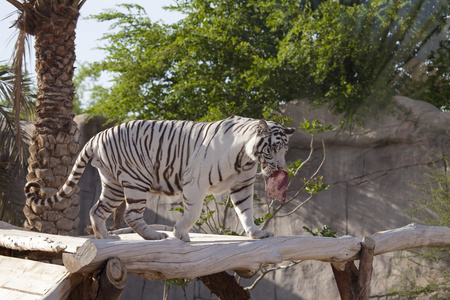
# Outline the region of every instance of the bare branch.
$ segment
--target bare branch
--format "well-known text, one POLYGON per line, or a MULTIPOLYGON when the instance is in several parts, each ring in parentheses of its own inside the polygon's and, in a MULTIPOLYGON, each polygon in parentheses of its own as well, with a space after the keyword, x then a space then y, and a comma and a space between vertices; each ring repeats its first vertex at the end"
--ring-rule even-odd
POLYGON ((297 210, 305 204, 310 200, 312 199, 313 195, 310 195, 307 199, 300 203, 298 206, 288 213, 283 215, 277 216, 278 217, 285 217, 290 215, 297 211, 297 210))
POLYGON ((298 264, 302 262, 303 261, 293 261, 288 264, 289 265, 281 266, 279 265, 261 272, 262 274, 255 280, 251 286, 245 287, 244 286, 244 290, 252 290, 259 282, 261 280, 269 273, 272 272, 279 270, 283 270, 289 268, 298 264))
POLYGON ((308 181, 306 181, 302 188, 297 191, 296 194, 289 200, 284 203, 287 204, 293 200, 305 189, 307 185, 313 178, 317 176, 318 173, 321 169, 326 159, 326 153, 324 140, 322 138, 321 143, 322 141, 323 154, 323 158, 320 164, 316 170, 310 177, 308 181))
POLYGON ((314 151, 313 142, 314 144, 314 135, 311 136, 310 147, 310 151, 308 156, 306 160, 301 163, 299 167, 298 167, 294 173, 294 176, 296 176, 299 170, 311 159, 313 151, 314 151))

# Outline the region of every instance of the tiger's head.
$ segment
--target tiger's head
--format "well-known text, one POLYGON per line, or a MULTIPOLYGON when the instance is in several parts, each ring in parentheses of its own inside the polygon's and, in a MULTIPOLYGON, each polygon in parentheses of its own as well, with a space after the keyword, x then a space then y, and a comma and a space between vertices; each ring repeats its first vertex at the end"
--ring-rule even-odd
POLYGON ((286 163, 285 156, 288 150, 288 141, 290 136, 295 132, 295 128, 287 127, 289 128, 284 128, 280 125, 274 122, 261 120, 258 125, 258 135, 259 139, 255 146, 256 153, 261 167, 261 173, 265 176, 270 176, 272 172, 286 167, 286 163))

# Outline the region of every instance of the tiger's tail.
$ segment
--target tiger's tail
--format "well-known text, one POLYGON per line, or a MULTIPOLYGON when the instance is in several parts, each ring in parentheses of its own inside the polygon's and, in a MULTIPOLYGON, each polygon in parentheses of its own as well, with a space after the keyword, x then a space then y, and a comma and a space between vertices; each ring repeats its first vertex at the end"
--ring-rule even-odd
POLYGON ((81 177, 87 165, 93 157, 94 153, 91 147, 91 141, 89 141, 83 148, 78 156, 76 161, 72 169, 71 173, 63 186, 59 190, 56 194, 49 198, 45 199, 40 199, 38 195, 39 190, 41 189, 41 185, 35 181, 27 183, 24 188, 24 192, 26 196, 27 201, 30 205, 41 206, 49 206, 60 201, 69 195, 77 184, 81 177), (38 189, 32 193, 31 189, 32 188, 38 189))

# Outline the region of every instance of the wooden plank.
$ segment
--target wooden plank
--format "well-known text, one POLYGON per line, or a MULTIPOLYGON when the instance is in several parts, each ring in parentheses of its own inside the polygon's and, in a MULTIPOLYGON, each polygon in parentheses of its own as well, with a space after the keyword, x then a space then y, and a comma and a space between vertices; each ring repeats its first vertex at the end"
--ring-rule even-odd
POLYGON ((33 295, 25 292, 15 291, 3 288, 0 288, 0 299, 11 300, 35 300, 40 299, 43 297, 40 295, 33 295))
POLYGON ((42 300, 56 300, 67 299, 73 288, 79 285, 83 279, 83 276, 80 274, 71 274, 67 276, 62 278, 61 277, 61 281, 54 285, 41 299, 42 300))
MULTIPOLYGON (((70 274, 63 266, 10 257, 0 256, 0 287, 2 291, 12 291, 16 293, 21 293, 25 295, 38 296, 38 300, 49 291, 53 289, 55 285, 59 284, 66 277, 70 275, 70 274)), ((10 299, 8 298, 0 297, 0 299, 10 299)))

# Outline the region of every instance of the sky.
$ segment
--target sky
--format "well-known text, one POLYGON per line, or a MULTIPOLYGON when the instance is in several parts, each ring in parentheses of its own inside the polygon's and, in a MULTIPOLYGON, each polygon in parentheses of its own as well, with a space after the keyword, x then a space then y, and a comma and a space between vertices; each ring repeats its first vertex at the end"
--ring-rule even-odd
MULTIPOLYGON (((81 9, 76 30, 76 63, 93 62, 101 60, 104 55, 102 51, 94 49, 102 44, 98 39, 108 32, 110 24, 104 22, 100 23, 94 20, 89 20, 85 18, 92 14, 97 14, 106 9, 114 8, 117 4, 126 3, 136 3, 142 6, 152 21, 156 21, 160 20, 167 24, 174 23, 183 17, 180 13, 164 10, 163 7, 174 3, 174 0, 144 0, 140 1, 126 0, 87 0, 81 9)), ((15 28, 10 28, 17 18, 16 8, 5 0, 0 0, 0 63, 11 63, 11 57, 16 38, 15 33, 15 28)), ((34 48, 31 46, 31 52, 26 62, 28 71, 34 72, 34 48)))

